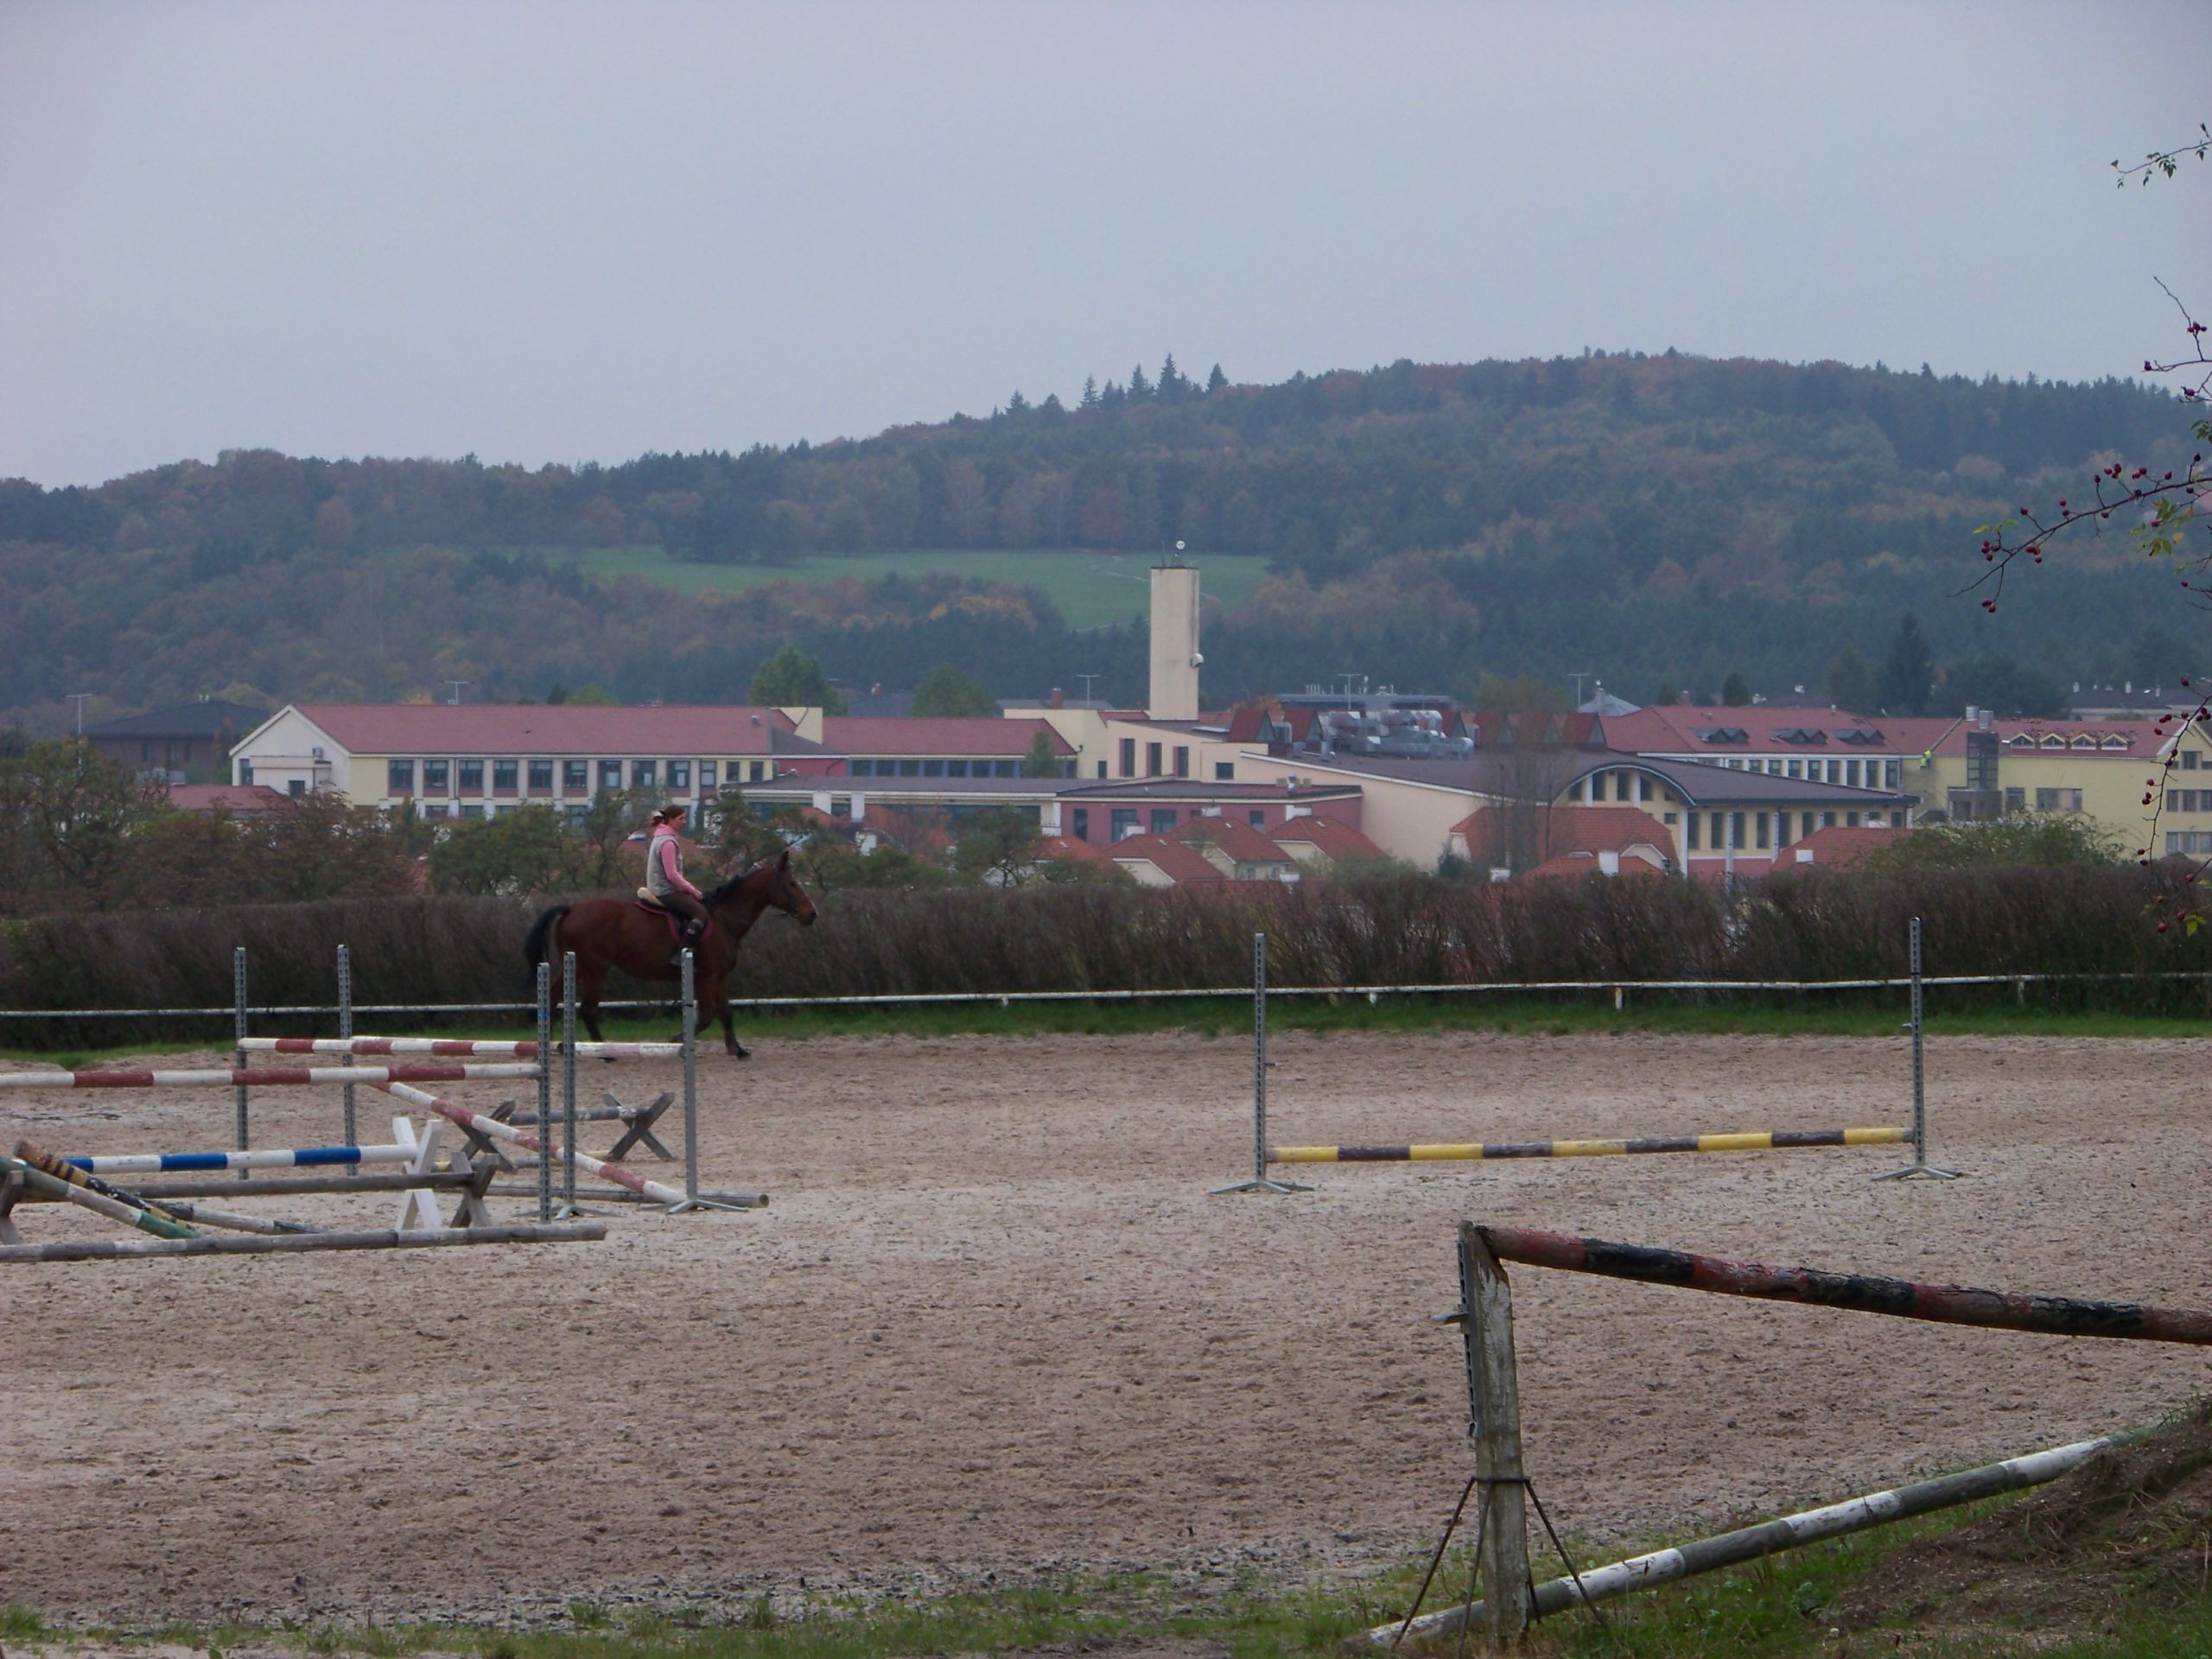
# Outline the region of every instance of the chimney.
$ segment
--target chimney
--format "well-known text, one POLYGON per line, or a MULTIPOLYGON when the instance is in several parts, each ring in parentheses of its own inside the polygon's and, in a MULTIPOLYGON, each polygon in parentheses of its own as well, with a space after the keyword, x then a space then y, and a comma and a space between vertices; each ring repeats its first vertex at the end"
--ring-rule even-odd
POLYGON ((1967 723, 1971 727, 1977 723, 1979 711, 1975 705, 1969 704, 1966 706, 1965 717, 1967 723))
POLYGON ((830 814, 832 806, 832 796, 828 791, 815 791, 812 797, 812 804, 815 810, 827 816, 830 814))
POLYGON ((1155 566, 1151 572, 1150 637, 1150 671, 1147 711, 1154 719, 1193 721, 1199 714, 1199 574, 1193 566, 1155 566))
POLYGON ((1065 708, 1065 698, 1063 690, 1059 687, 1056 686, 1052 689, 1048 705, 1055 710, 1065 708))
POLYGON ((865 792, 855 791, 851 797, 850 808, 851 821, 856 825, 865 820, 867 804, 865 792))

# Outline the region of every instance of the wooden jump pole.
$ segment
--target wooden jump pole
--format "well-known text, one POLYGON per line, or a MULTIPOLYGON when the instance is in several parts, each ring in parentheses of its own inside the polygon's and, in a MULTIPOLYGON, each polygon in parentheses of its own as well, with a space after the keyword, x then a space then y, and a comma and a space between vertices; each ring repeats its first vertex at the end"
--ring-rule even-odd
POLYGON ((79 1261, 183 1255, 285 1254, 326 1251, 423 1249, 432 1247, 590 1241, 605 1238, 605 1223, 590 1221, 547 1224, 516 1224, 452 1229, 327 1232, 303 1236, 162 1238, 78 1242, 31 1245, 0 1245, 0 1263, 79 1261))
MULTIPOLYGON (((540 1138, 499 1120, 401 1083, 387 1083, 376 1085, 397 1097, 491 1138, 508 1141, 540 1154, 540 1192, 549 1193, 550 1162, 540 1138)), ((685 1194, 643 1177, 620 1165, 607 1163, 578 1152, 575 1162, 592 1175, 670 1206, 686 1204, 685 1194)))
MULTIPOLYGON (((383 1174, 324 1174, 256 1179, 251 1192, 255 1198, 341 1194, 381 1194, 414 1191, 466 1188, 475 1178, 460 1171, 429 1171, 383 1174)), ((165 1203, 171 1199, 238 1197, 235 1181, 194 1180, 165 1180, 139 1184, 134 1190, 149 1199, 165 1203)))
POLYGON ((1815 1130, 1726 1133, 1672 1136, 1548 1141, 1545 1141, 1282 1147, 1267 1149, 1269 1163, 1465 1161, 1687 1153, 1746 1152, 1899 1144, 1911 1140, 1911 1131, 1900 1126, 1815 1130))
MULTIPOLYGON (((250 1038, 243 1046, 249 1052, 341 1055, 368 1057, 423 1055, 447 1058, 534 1058, 537 1050, 534 1041, 356 1036, 350 1038, 250 1038)), ((584 1042, 574 1046, 580 1058, 680 1058, 683 1046, 679 1042, 584 1042)))
MULTIPOLYGON (((1798 1513, 1697 1541, 1620 1560, 1535 1586, 1529 1612, 1539 1618, 1624 1594, 1753 1560, 1765 1555, 2055 1480, 2103 1451, 2143 1436, 2139 1431, 2069 1445, 1798 1513)), ((1485 1630, 1492 1621, 1489 1601, 1479 1599, 1469 1606, 1454 1607, 1373 1628, 1348 1645, 1390 1649, 1405 1641, 1420 1642, 1458 1635, 1471 1620, 1485 1630)))
POLYGON ((73 1166, 98 1175, 175 1173, 228 1170, 280 1168, 353 1168, 369 1165, 405 1163, 412 1158, 416 1149, 396 1144, 296 1148, 264 1148, 244 1151, 102 1155, 67 1159, 73 1166))
MULTIPOLYGON (((0 1175, 15 1175, 30 1190, 71 1203, 147 1233, 163 1243, 188 1242, 199 1237, 194 1230, 176 1219, 118 1199, 53 1175, 22 1160, 0 1156, 0 1175)), ((43 1248, 21 1245, 0 1247, 0 1250, 43 1248)))
POLYGON ((2050 1295, 2010 1293, 1758 1263, 1512 1227, 1480 1226, 1480 1235, 1498 1260, 1742 1297, 1783 1300, 1943 1323, 2029 1332, 2212 1345, 2212 1313, 2050 1295))
POLYGON ((283 1086, 530 1079, 539 1075, 536 1065, 453 1063, 390 1066, 344 1066, 218 1070, 67 1071, 0 1073, 0 1089, 82 1089, 209 1086, 245 1088, 249 1081, 256 1086, 283 1086))
POLYGON ((98 1194, 161 1219, 181 1224, 188 1222, 191 1217, 152 1205, 139 1194, 109 1184, 92 1173, 49 1153, 25 1139, 18 1139, 14 1149, 15 1157, 48 1176, 98 1194))

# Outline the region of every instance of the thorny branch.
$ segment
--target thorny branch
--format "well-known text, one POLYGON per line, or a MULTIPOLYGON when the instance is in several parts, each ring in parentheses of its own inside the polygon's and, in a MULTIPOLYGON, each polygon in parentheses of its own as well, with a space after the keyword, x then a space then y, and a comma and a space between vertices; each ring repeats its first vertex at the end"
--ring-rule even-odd
POLYGON ((2116 175, 2116 186, 2123 188, 2131 178, 2145 186, 2156 174, 2171 179, 2176 174, 2182 156, 2193 152, 2198 161, 2204 161, 2212 148, 2212 127, 2200 122, 2200 140, 2166 150, 2150 153, 2142 162, 2126 168, 2116 159, 2109 163, 2116 175))

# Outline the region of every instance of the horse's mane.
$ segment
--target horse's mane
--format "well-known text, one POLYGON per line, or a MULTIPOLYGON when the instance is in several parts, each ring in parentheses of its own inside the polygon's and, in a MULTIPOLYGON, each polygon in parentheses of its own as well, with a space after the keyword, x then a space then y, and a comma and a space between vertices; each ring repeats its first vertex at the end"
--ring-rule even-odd
POLYGON ((704 901, 710 906, 721 904, 735 895, 743 884, 764 868, 766 863, 756 862, 736 874, 707 893, 704 901))

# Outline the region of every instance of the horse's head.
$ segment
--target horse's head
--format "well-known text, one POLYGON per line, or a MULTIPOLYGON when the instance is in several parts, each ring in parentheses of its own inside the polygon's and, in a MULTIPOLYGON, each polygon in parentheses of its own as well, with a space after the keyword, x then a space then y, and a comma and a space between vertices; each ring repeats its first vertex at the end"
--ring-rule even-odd
POLYGON ((772 868, 768 901, 771 907, 783 912, 802 924, 810 925, 817 918, 816 907, 791 870, 791 854, 787 848, 772 868))

